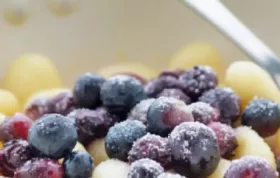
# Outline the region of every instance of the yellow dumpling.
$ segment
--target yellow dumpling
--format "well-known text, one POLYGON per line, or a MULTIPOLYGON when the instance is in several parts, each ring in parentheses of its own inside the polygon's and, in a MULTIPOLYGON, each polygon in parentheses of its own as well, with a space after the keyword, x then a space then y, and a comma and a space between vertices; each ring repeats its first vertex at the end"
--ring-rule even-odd
POLYGON ((223 159, 224 158, 221 158, 217 167, 215 170, 208 178, 224 178, 224 175, 229 166, 230 166, 231 162, 231 161, 223 159))
POLYGON ((189 69, 196 65, 208 65, 212 67, 217 73, 219 80, 222 81, 224 76, 225 66, 223 59, 217 50, 210 44, 206 42, 199 42, 188 45, 187 45, 178 50, 173 56, 170 62, 169 67, 171 69, 189 69))
POLYGON ((21 103, 25 103, 28 98, 33 94, 42 90, 54 88, 61 88, 62 84, 60 76, 56 68, 52 63, 50 59, 46 57, 39 54, 28 54, 23 56, 22 56, 12 62, 8 68, 4 76, 3 81, 3 87, 11 91, 17 96, 21 103))
POLYGON ((242 100, 242 108, 244 109, 247 105, 255 96, 270 99, 280 103, 280 93, 276 85, 272 79, 267 72, 254 63, 250 61, 239 61, 232 63, 226 71, 225 82, 226 85, 230 87, 235 91, 236 91, 241 98, 242 100))
POLYGON ((5 115, 10 116, 15 115, 13 114, 19 110, 19 104, 18 100, 15 95, 11 92, 7 90, 1 89, 0 90, 0 113, 1 113, 5 115))

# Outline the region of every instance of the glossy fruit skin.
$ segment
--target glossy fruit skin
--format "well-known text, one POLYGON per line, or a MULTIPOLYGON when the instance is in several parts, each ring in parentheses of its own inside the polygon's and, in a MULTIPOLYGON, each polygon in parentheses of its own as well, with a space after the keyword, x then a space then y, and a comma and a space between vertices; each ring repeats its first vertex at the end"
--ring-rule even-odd
POLYGON ((144 89, 148 97, 155 97, 165 89, 174 89, 174 88, 183 90, 184 88, 184 86, 182 82, 181 82, 175 77, 168 75, 164 76, 162 76, 158 78, 154 79, 147 83, 144 89))
POLYGON ((71 112, 68 116, 69 117, 74 119, 76 130, 77 128, 78 138, 79 142, 83 143, 84 145, 88 145, 89 143, 95 139, 105 137, 110 127, 118 120, 116 117, 109 113, 107 109, 103 107, 101 107, 94 110, 84 109, 77 109, 71 112))
POLYGON ((253 100, 252 100, 246 108, 243 113, 241 118, 242 124, 242 125, 246 125, 252 127, 257 133, 263 137, 266 137, 271 136, 276 133, 280 125, 280 105, 271 100, 261 98, 257 98, 253 100))
POLYGON ((167 140, 167 138, 164 138, 157 135, 149 134, 149 133, 134 142, 132 147, 128 155, 128 159, 130 163, 144 158, 148 158, 156 161, 161 164, 164 168, 168 168, 171 164, 172 160, 171 153, 167 140))
POLYGON ((28 141, 34 150, 34 152, 38 154, 37 156, 50 157, 48 158, 58 159, 62 158, 69 154, 75 146, 77 142, 78 137, 76 129, 73 122, 70 118, 57 114, 49 114, 45 115, 36 121, 34 123, 29 131, 28 141))
POLYGON ((132 109, 128 115, 128 120, 138 120, 142 122, 142 123, 146 125, 147 123, 147 113, 150 106, 155 100, 156 99, 150 98, 149 99, 145 99, 141 101, 133 108, 132 109))
POLYGON ((170 97, 160 97, 155 100, 151 105, 148 110, 147 115, 147 131, 151 133, 159 135, 164 137, 168 135, 171 132, 173 128, 183 122, 189 122, 194 121, 191 111, 189 110, 184 102, 170 97))
POLYGON ((215 133, 217 137, 219 146, 220 154, 225 158, 231 158, 235 149, 238 145, 236 137, 235 132, 232 127, 228 126, 230 125, 223 124, 219 122, 213 122, 207 125, 215 132, 215 133))
POLYGON ((230 166, 226 171, 224 177, 225 178, 242 178, 246 177, 261 178, 275 178, 277 177, 273 169, 268 163, 265 159, 257 157, 251 156, 245 156, 241 158, 232 162, 230 166))
POLYGON ((138 139, 145 135, 146 135, 147 131, 146 132, 146 127, 142 122, 135 120, 127 120, 116 124, 112 127, 110 128, 108 133, 106 137, 105 138, 105 148, 107 155, 111 158, 113 158, 118 159, 123 161, 127 161, 128 153, 131 149, 134 142, 138 139))
POLYGON ((65 158, 63 163, 64 173, 64 177, 67 178, 84 178, 91 177, 94 167, 93 162, 93 158, 85 151, 78 151, 70 153, 66 158, 65 158))
POLYGON ((122 120, 124 120, 127 113, 138 103, 142 100, 146 98, 142 84, 136 79, 135 78, 124 75, 118 75, 108 79, 103 85, 100 93, 102 102, 105 107, 109 109, 110 112, 115 113, 124 117, 122 120))
POLYGON ((0 140, 6 142, 10 141, 14 139, 22 139, 27 140, 28 135, 28 131, 31 126, 33 122, 30 118, 25 115, 20 113, 16 113, 14 116, 7 118, 5 118, 3 122, 0 125, 0 140))
POLYGON ((16 170, 15 175, 14 173, 14 178, 63 178, 63 176, 64 174, 62 165, 61 165, 56 161, 49 159, 44 159, 34 158, 34 159, 27 161, 23 166, 16 170))
POLYGON ((187 95, 194 101, 197 101, 200 96, 205 92, 216 87, 218 82, 217 75, 213 69, 209 66, 197 65, 199 66, 194 66, 192 69, 188 70, 181 75, 179 79, 180 81, 184 83, 184 90, 187 95))
POLYGON ((13 176, 16 169, 20 167, 26 162, 31 159, 32 159, 32 151, 29 146, 28 142, 24 140, 13 140, 6 143, 5 144, 4 148, 0 150, 0 172, 4 174, 6 176, 13 176))
POLYGON ((205 178, 209 176, 216 168, 219 162, 220 158, 219 148, 216 135, 212 130, 203 124, 198 122, 184 122, 174 128, 168 138, 168 143, 171 149, 172 159, 173 157, 172 167, 176 172, 187 177, 205 178))
POLYGON ((172 97, 179 100, 183 101, 187 104, 191 104, 192 100, 191 102, 191 98, 186 95, 181 89, 176 89, 177 88, 173 89, 165 89, 160 93, 157 95, 157 98, 163 96, 168 97, 172 97))
POLYGON ((157 178, 160 174, 164 172, 164 170, 160 165, 160 164, 150 159, 144 158, 146 159, 141 159, 131 164, 127 177, 128 178, 157 178))
POLYGON ((220 112, 220 118, 221 116, 220 122, 230 125, 236 121, 240 115, 241 114, 240 99, 236 92, 229 88, 216 88, 208 91, 203 94, 198 100, 209 104, 220 112))
POLYGON ((86 73, 84 74, 78 78, 74 85, 73 92, 73 94, 74 100, 78 108, 84 108, 93 109, 100 105, 101 104, 100 95, 100 91, 102 86, 105 81, 106 80, 102 77, 98 75, 89 73, 86 73))

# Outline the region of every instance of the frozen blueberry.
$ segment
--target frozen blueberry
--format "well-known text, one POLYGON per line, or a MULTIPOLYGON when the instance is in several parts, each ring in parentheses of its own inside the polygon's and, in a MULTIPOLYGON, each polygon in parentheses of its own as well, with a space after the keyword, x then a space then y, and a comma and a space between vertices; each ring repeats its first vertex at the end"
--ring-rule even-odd
POLYGON ((123 161, 127 161, 128 153, 131 149, 134 142, 146 134, 146 127, 142 122, 135 120, 127 120, 116 124, 112 127, 110 128, 108 133, 106 137, 105 138, 105 147, 107 155, 111 158, 115 158, 123 161))
POLYGON ((95 139, 105 137, 110 127, 117 121, 116 117, 109 113, 107 109, 103 107, 101 107, 94 110, 86 109, 77 109, 71 112, 68 116, 69 118, 73 118, 74 119, 76 130, 77 128, 78 138, 79 142, 84 144, 85 145, 89 144, 89 143, 95 139))
POLYGON ((67 117, 57 114, 49 114, 45 115, 36 121, 34 123, 29 131, 28 141, 34 150, 41 156, 57 159, 64 157, 69 153, 70 153, 76 144, 77 140, 77 132, 73 122, 67 117))
POLYGON ((155 100, 151 105, 147 113, 147 130, 148 132, 162 136, 167 136, 173 129, 176 126, 183 122, 187 122, 194 121, 193 117, 190 110, 184 102, 170 97, 160 97, 155 100))
POLYGON ((236 92, 229 88, 216 88, 204 93, 199 99, 201 101, 209 104, 220 112, 220 121, 223 123, 229 124, 230 125, 236 121, 240 115, 241 111, 240 104, 240 98, 237 94, 236 92))
POLYGON ((181 75, 179 79, 180 81, 184 83, 185 87, 185 90, 184 90, 187 95, 192 98, 193 101, 195 101, 205 92, 216 87, 218 82, 217 76, 214 70, 209 66, 208 66, 198 65, 200 66, 196 66, 189 70, 188 70, 181 75))
POLYGON ((149 99, 147 99, 143 100, 139 103, 132 109, 128 115, 128 119, 131 120, 138 120, 142 122, 146 125, 147 121, 147 112, 150 106, 154 101, 156 99, 151 98, 149 99))
POLYGON ((174 170, 178 173, 187 177, 204 178, 208 177, 216 168, 219 162, 220 158, 219 148, 217 138, 214 132, 209 128, 203 124, 198 122, 184 122, 174 128, 168 138, 168 143, 170 147, 173 160, 172 165, 174 170))
POLYGON ((184 101, 186 104, 190 104, 191 102, 191 100, 182 90, 178 89, 174 88, 176 89, 165 89, 160 93, 156 96, 159 97, 163 96, 168 97, 172 97, 176 99, 184 101))
POLYGON ((23 166, 16 170, 13 178, 63 178, 64 173, 63 170, 62 166, 56 161, 49 159, 40 159, 36 158, 26 162, 23 166))
POLYGON ((178 69, 176 70, 165 70, 161 72, 159 76, 160 76, 160 77, 171 76, 175 78, 178 78, 186 71, 178 69))
POLYGON ((211 106, 207 103, 201 102, 196 102, 189 105, 188 106, 190 109, 194 118, 194 120, 200 122, 204 124, 209 124, 211 122, 215 122, 220 120, 220 116, 219 111, 211 106))
POLYGON ((140 159, 144 158, 148 158, 156 161, 166 168, 170 165, 172 160, 171 155, 171 151, 169 147, 167 142, 167 138, 164 138, 156 135, 150 134, 148 132, 148 134, 140 138, 136 141, 134 143, 131 150, 130 150, 128 158, 129 162, 133 162, 140 159))
POLYGON ((276 133, 276 132, 280 126, 280 108, 278 104, 273 101, 267 99, 257 98, 251 101, 244 111, 242 115, 242 124, 245 125, 252 127, 257 133, 263 137, 266 137, 271 136, 276 133))
POLYGON ((184 176, 182 176, 178 174, 172 173, 164 173, 160 174, 157 178, 187 178, 184 176))
POLYGON ((244 156, 238 160, 234 160, 226 171, 224 177, 225 178, 257 178, 275 178, 277 177, 273 169, 266 160, 263 159, 259 157, 249 156, 244 156))
POLYGON ((103 85, 101 89, 101 98, 104 106, 108 108, 112 112, 118 114, 122 116, 129 112, 135 105, 145 98, 145 94, 143 88, 143 87, 140 82, 136 79, 135 78, 124 75, 118 75, 113 77, 112 77, 106 81, 103 85))
POLYGON ((14 139, 22 139, 27 140, 28 135, 28 131, 31 126, 33 122, 30 118, 25 115, 20 113, 16 113, 15 115, 4 119, 4 120, 0 125, 0 140, 7 142, 14 139))
POLYGON ((100 97, 100 93, 101 87, 105 81, 106 80, 102 77, 101 76, 89 73, 85 73, 84 75, 80 76, 74 84, 73 93, 74 100, 77 105, 77 107, 82 108, 86 108, 93 109, 98 106, 99 106, 101 102, 100 97))
POLYGON ((160 164, 153 160, 145 158, 146 159, 141 159, 132 163, 129 169, 128 173, 127 178, 158 178, 158 176, 164 172, 164 170, 161 166, 160 164))
POLYGON ((66 156, 66 157, 63 162, 64 174, 64 178, 87 178, 92 176, 93 169, 94 167, 93 162, 93 158, 85 151, 75 151, 77 152, 73 152, 66 156))
POLYGON ((150 82, 147 83, 144 89, 145 89, 145 93, 146 93, 148 97, 155 97, 165 89, 170 89, 175 88, 183 90, 184 88, 184 86, 182 82, 181 82, 176 78, 172 76, 166 75, 167 76, 163 76, 150 81, 150 82))
POLYGON ((146 79, 145 79, 139 75, 131 72, 129 73, 121 73, 118 75, 127 75, 131 77, 133 77, 141 82, 142 85, 145 85, 147 83, 146 79))
POLYGON ((217 137, 220 151, 220 154, 225 158, 230 158, 233 156, 233 152, 238 145, 235 133, 232 127, 228 125, 220 123, 221 122, 213 122, 208 125, 208 127, 209 127, 214 131, 217 137))
POLYGON ((31 159, 32 159, 32 154, 31 150, 27 141, 23 140, 14 140, 7 142, 2 150, 0 150, 0 172, 4 174, 2 175, 9 176, 13 176, 15 170, 20 167, 27 161, 31 159))

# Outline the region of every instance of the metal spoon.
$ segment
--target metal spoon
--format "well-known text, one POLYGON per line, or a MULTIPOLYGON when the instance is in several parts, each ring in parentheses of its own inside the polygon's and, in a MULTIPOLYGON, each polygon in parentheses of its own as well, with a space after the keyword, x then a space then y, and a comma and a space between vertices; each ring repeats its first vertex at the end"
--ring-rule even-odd
POLYGON ((256 63, 267 71, 271 76, 280 89, 280 60, 269 47, 268 47, 256 36, 236 17, 218 0, 180 0, 186 5, 197 12, 202 16, 209 22, 216 26, 221 32, 228 37, 252 59, 256 63))

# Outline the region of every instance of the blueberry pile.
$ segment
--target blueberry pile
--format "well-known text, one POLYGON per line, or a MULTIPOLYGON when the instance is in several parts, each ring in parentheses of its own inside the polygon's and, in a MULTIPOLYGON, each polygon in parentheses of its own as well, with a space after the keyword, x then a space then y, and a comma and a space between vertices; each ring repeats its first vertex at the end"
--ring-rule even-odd
POLYGON ((106 79, 95 74, 87 73, 78 78, 74 85, 72 92, 62 92, 53 97, 33 100, 26 109, 24 114, 17 113, 13 116, 5 118, 0 125, 0 140, 4 145, 0 152, 0 175, 16 178, 109 178, 108 173, 123 170, 122 174, 115 172, 114 178, 207 178, 219 173, 222 161, 235 159, 226 170, 222 170, 225 178, 245 178, 249 177, 264 178, 276 178, 273 168, 265 159, 254 156, 238 155, 242 152, 247 154, 248 147, 241 149, 245 143, 239 144, 246 135, 238 135, 235 128, 236 121, 242 122, 241 131, 252 128, 252 135, 266 137, 271 136, 276 133, 280 125, 280 108, 278 104, 267 99, 253 99, 243 112, 240 103, 241 99, 236 92, 229 88, 218 87, 217 75, 211 67, 200 65, 187 70, 163 71, 157 78, 147 81, 140 76, 131 73, 127 74, 116 75, 106 79), (112 160, 109 165, 108 160, 112 160))

